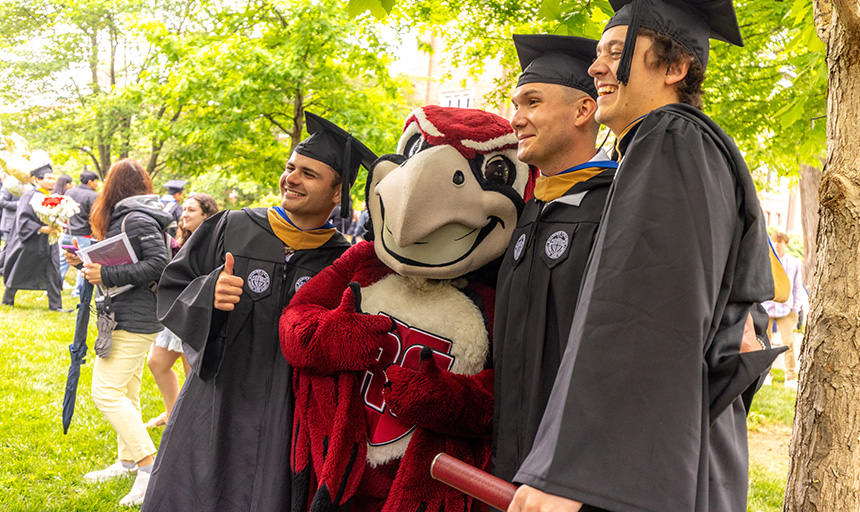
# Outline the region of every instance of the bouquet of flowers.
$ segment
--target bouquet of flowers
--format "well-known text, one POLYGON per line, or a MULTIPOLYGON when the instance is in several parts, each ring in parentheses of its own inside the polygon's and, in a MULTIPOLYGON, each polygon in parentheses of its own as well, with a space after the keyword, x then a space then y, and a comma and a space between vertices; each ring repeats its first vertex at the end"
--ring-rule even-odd
MULTIPOLYGON (((81 212, 78 203, 71 198, 52 194, 47 196, 42 196, 39 194, 35 194, 32 199, 30 204, 41 221, 50 227, 56 228, 60 231, 66 228, 69 218, 76 213, 81 212)), ((49 244, 54 245, 59 239, 59 233, 55 234, 52 233, 49 237, 49 244)))

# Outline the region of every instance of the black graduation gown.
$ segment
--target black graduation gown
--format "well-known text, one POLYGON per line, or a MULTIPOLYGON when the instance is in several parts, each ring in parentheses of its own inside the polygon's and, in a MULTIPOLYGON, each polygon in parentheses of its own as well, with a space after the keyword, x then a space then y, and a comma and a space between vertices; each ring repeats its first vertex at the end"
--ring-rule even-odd
POLYGON ((526 204, 501 265, 497 289, 493 347, 495 379, 493 474, 510 481, 530 450, 552 388, 567 341, 583 274, 615 171, 613 167, 574 186, 558 199, 548 202, 532 199, 526 204))
POLYGON ((774 288, 768 260, 765 226, 749 172, 732 141, 708 117, 687 105, 669 105, 651 112, 622 144, 627 146, 610 195, 585 276, 564 357, 533 448, 515 478, 539 489, 613 511, 682 511, 745 512, 748 474, 745 407, 740 395, 755 382, 777 354, 772 350, 739 354, 744 324, 752 303, 772 297, 774 288))
POLYGON ((38 232, 45 224, 41 222, 30 204, 32 197, 37 194, 44 197, 44 193, 36 189, 32 189, 23 194, 19 202, 11 232, 7 242, 4 278, 7 288, 30 290, 47 290, 51 287, 59 290, 59 264, 57 244, 49 245, 49 235, 38 232))
POLYGON ((350 244, 337 232, 319 249, 295 251, 286 264, 283 244, 272 231, 264 208, 221 213, 203 222, 165 270, 158 287, 158 314, 163 324, 182 339, 185 353, 193 370, 183 386, 163 436, 143 507, 143 511, 247 511, 260 512, 289 510, 290 504, 290 439, 293 401, 290 369, 279 349, 278 327, 279 315, 299 287, 347 250, 350 244), (245 280, 242 298, 230 314, 212 309, 215 284, 228 251, 235 257, 234 274, 245 280))

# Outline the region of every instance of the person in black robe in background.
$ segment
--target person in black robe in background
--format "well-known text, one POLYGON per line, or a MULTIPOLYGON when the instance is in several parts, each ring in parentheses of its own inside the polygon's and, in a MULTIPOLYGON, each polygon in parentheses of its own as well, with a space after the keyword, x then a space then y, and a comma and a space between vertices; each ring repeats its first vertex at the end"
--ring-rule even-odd
POLYGON ((594 119, 597 92, 588 73, 596 48, 596 41, 575 37, 548 35, 513 35, 523 70, 513 96, 516 112, 510 123, 519 137, 518 159, 541 169, 532 199, 527 202, 501 264, 496 295, 496 311, 493 346, 495 381, 493 454, 493 474, 510 481, 531 448, 565 348, 582 277, 617 164, 595 148, 599 125, 594 119))
POLYGON ((174 218, 173 222, 166 233, 175 238, 181 216, 183 211, 182 206, 185 191, 184 188, 187 182, 183 180, 170 180, 161 187, 166 188, 168 193, 163 195, 160 199, 163 205, 163 211, 169 214, 174 218))
POLYGON ((24 193, 19 202, 5 254, 4 279, 6 289, 3 296, 2 303, 10 306, 14 305, 14 300, 17 290, 47 290, 49 308, 51 311, 66 312, 72 311, 62 309, 62 302, 59 272, 59 251, 57 244, 49 245, 49 235, 52 229, 40 220, 30 203, 34 196, 45 198, 49 194, 55 183, 54 174, 49 163, 31 171, 36 187, 24 193))
POLYGON ((280 179, 282 207, 224 211, 204 221, 165 270, 158 287, 158 314, 163 324, 183 340, 183 347, 192 369, 180 393, 164 433, 142 510, 146 512, 159 511, 265 512, 289 510, 291 501, 290 448, 293 403, 290 368, 279 351, 278 324, 280 314, 297 290, 351 246, 326 220, 355 180, 359 162, 368 167, 376 156, 342 129, 307 112, 307 126, 313 135, 298 145, 280 179))
POLYGON ((740 36, 730 0, 709 4, 706 11, 676 0, 614 0, 617 12, 606 27, 590 72, 600 93, 596 118, 617 134, 620 163, 586 271, 567 346, 533 449, 514 478, 522 484, 509 510, 537 510, 542 506, 559 506, 567 510, 745 512, 748 485, 746 415, 742 394, 758 381, 778 352, 770 349, 741 353, 741 339, 753 304, 774 295, 765 226, 749 171, 733 142, 716 124, 691 105, 699 106, 710 34, 740 45, 740 36))
POLYGON ((10 236, 20 198, 11 193, 4 185, 0 190, 0 240, 5 241, 5 245, 0 250, 0 277, 3 273, 3 268, 5 264, 5 253, 10 243, 10 236))

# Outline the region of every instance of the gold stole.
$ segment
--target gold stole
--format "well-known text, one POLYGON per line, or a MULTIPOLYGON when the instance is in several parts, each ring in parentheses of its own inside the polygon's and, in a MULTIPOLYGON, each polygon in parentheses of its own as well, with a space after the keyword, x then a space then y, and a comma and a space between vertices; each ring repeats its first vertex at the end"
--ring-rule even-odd
POLYGON ((270 224, 275 234, 285 245, 294 250, 305 250, 318 248, 325 244, 336 232, 336 228, 324 228, 309 230, 301 230, 285 219, 272 208, 268 208, 267 215, 270 224))

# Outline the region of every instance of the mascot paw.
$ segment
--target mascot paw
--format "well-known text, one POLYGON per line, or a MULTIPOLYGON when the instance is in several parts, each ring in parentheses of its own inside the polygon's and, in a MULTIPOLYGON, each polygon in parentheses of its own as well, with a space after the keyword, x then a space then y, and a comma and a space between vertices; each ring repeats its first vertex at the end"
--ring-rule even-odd
POLYGON ((481 436, 490 434, 493 414, 492 390, 493 370, 486 370, 476 375, 460 375, 440 368, 437 364, 432 350, 425 347, 421 352, 419 370, 414 370, 392 365, 386 368, 385 373, 388 381, 383 392, 386 404, 400 420, 443 434, 466 436, 481 436))
POLYGON ((462 388, 456 381, 449 372, 441 370, 436 363, 431 348, 424 347, 420 354, 420 363, 418 371, 393 365, 386 368, 385 373, 388 381, 384 391, 385 402, 398 417, 407 422, 419 424, 436 410, 451 400, 455 393, 461 392, 462 388))
POLYGON ((315 346, 326 361, 326 370, 331 373, 342 371, 358 371, 367 369, 378 363, 380 348, 394 328, 394 322, 390 317, 383 315, 373 315, 361 313, 361 294, 359 284, 353 282, 345 289, 339 306, 325 314, 322 318, 315 338, 326 341, 315 346), (338 340, 338 343, 330 343, 330 340, 338 340))

